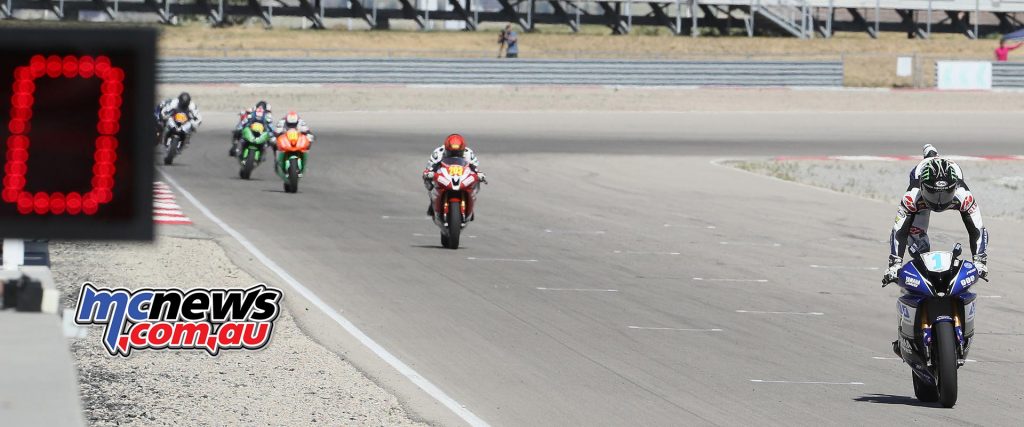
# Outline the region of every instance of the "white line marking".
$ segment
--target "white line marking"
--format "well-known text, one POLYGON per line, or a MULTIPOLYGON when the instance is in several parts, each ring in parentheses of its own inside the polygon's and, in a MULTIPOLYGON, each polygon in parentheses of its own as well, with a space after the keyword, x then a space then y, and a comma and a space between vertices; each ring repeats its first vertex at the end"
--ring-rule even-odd
POLYGON ((806 315, 821 316, 825 314, 821 312, 793 312, 771 311, 761 311, 739 310, 735 310, 736 313, 761 314, 777 314, 800 315, 806 315))
POLYGON ((979 295, 976 297, 981 298, 1003 298, 1002 296, 998 295, 979 295))
POLYGON ((414 233, 411 235, 418 237, 424 237, 425 235, 421 233, 414 233))
POLYGON ((712 225, 703 226, 697 225, 688 225, 672 224, 666 223, 662 226, 666 228, 673 227, 695 228, 712 229, 716 229, 716 226, 712 225))
POLYGON ((681 255, 681 252, 655 252, 633 251, 626 251, 616 250, 612 252, 618 254, 642 255, 681 255))
POLYGON ((628 326, 629 329, 646 330, 665 330, 674 331, 697 332, 720 332, 724 330, 716 328, 708 329, 701 329, 681 328, 659 327, 650 327, 632 326, 628 326))
POLYGON ((191 221, 189 218, 181 216, 167 216, 155 215, 153 218, 154 221, 172 222, 191 223, 191 221))
MULTIPOLYGON (((902 359, 897 357, 881 357, 876 356, 871 358, 877 360, 898 361, 902 361, 902 359)), ((973 359, 965 359, 965 362, 970 363, 978 363, 978 361, 973 359)))
POLYGON ((834 382, 812 381, 796 381, 774 380, 769 380, 751 379, 750 382, 761 383, 793 384, 804 384, 827 385, 864 385, 864 382, 834 382))
POLYGON ((731 245, 754 246, 761 246, 774 247, 778 247, 783 246, 779 243, 766 243, 744 242, 733 242, 721 241, 720 244, 723 245, 731 245))
POLYGON ((769 281, 766 279, 741 279, 719 278, 707 278, 695 277, 691 280, 700 281, 706 281, 729 282, 752 282, 765 283, 769 281))
POLYGON ((601 230, 591 231, 564 230, 550 229, 544 229, 544 233, 565 234, 593 235, 602 235, 607 232, 601 230))
POLYGON ((154 202, 154 208, 161 209, 176 209, 180 207, 175 203, 154 202))
POLYGON ((183 212, 179 209, 154 209, 153 212, 154 214, 171 215, 177 215, 184 216, 183 212))
POLYGON ((268 257, 240 233, 229 226, 218 218, 195 197, 181 186, 167 172, 161 172, 170 184, 208 218, 237 241, 265 266, 276 274, 294 290, 323 312, 379 357, 424 391, 472 426, 488 426, 490 425, 470 411, 416 371, 396 357, 367 335, 350 321, 332 308, 319 297, 303 285, 285 270, 268 257))
POLYGON ((545 291, 566 291, 589 292, 620 292, 615 289, 599 289, 577 288, 554 288, 538 287, 535 289, 545 291))
POLYGON ((491 261, 514 262, 539 262, 535 259, 516 259, 494 258, 487 258, 467 257, 466 260, 485 261, 491 261))
POLYGON ((825 266, 813 264, 809 267, 820 269, 828 269, 851 270, 879 270, 879 267, 865 267, 859 266, 861 267, 851 266, 825 266))
POLYGON ((382 215, 380 219, 387 220, 429 220, 432 219, 428 216, 396 216, 382 215))

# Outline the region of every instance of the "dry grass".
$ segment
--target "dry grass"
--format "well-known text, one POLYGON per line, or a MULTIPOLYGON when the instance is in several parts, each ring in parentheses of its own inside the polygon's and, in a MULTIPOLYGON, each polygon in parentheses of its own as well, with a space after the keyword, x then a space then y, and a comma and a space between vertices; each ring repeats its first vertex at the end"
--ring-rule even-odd
MULTIPOLYGON (((539 32, 521 35, 521 58, 633 58, 656 59, 764 59, 843 60, 845 64, 845 85, 861 87, 908 87, 916 85, 931 86, 934 80, 934 61, 938 59, 989 59, 996 44, 994 40, 970 40, 958 35, 937 35, 931 40, 907 39, 903 34, 885 34, 877 41, 862 34, 842 33, 831 39, 798 40, 793 38, 743 37, 677 37, 663 31, 617 36, 602 34, 600 27, 592 27, 577 34, 565 33, 558 27, 541 27, 539 32), (920 79, 895 77, 896 58, 900 56, 917 56, 920 79)), ((312 56, 384 56, 491 57, 497 53, 496 31, 463 32, 459 31, 348 31, 337 29, 318 31, 282 28, 240 27, 213 29, 197 25, 164 28, 161 47, 166 55, 252 55, 261 49, 300 46, 305 49, 298 54, 312 56)))
MULTIPOLYGON (((990 59, 996 44, 995 40, 970 40, 960 35, 938 34, 931 40, 907 39, 903 34, 887 33, 877 40, 858 33, 842 33, 831 39, 800 40, 795 38, 745 37, 675 37, 664 29, 638 29, 634 34, 612 37, 604 27, 587 25, 579 34, 568 33, 564 26, 539 26, 537 32, 520 35, 521 58, 620 58, 643 59, 814 59, 843 60, 845 64, 845 82, 847 86, 880 87, 930 85, 934 79, 934 60, 939 59, 990 59), (916 55, 921 73, 919 81, 895 76, 896 57, 916 55)), ((254 56, 258 55, 349 56, 494 57, 497 53, 497 27, 492 24, 478 32, 448 31, 345 31, 343 25, 321 31, 288 28, 286 20, 273 29, 265 29, 260 25, 212 28, 198 22, 174 27, 161 27, 160 49, 164 56, 254 56)))

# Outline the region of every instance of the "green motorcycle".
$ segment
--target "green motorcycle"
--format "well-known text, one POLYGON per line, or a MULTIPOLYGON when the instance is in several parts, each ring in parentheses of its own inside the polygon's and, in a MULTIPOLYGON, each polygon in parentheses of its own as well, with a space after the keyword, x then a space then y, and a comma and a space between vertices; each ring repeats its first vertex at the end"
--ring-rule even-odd
POLYGON ((311 146, 311 142, 306 135, 292 129, 278 136, 277 141, 277 160, 275 171, 280 178, 284 181, 284 190, 288 193, 296 193, 298 188, 298 183, 300 179, 305 171, 307 163, 307 152, 311 146))
POLYGON ((242 148, 239 153, 240 164, 241 166, 239 174, 242 179, 250 179, 253 169, 262 162, 264 155, 264 150, 268 142, 272 139, 272 134, 271 130, 266 128, 264 124, 259 122, 254 122, 243 128, 242 133, 242 148))

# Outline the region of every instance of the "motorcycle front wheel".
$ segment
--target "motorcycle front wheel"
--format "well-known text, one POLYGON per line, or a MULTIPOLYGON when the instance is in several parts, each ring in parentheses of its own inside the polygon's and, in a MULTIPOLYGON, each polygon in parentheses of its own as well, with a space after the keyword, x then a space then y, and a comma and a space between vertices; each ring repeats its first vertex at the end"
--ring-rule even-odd
POLYGON ((456 201, 450 201, 448 211, 448 222, 447 231, 448 243, 447 247, 450 249, 458 249, 460 240, 460 234, 462 226, 462 215, 460 207, 461 203, 456 201))
POLYGON ((938 401, 944 408, 952 408, 957 400, 958 384, 957 375, 956 337, 953 324, 948 322, 941 322, 934 325, 936 345, 935 363, 938 386, 938 401))
POLYGON ((298 174, 299 174, 298 167, 298 159, 292 159, 289 163, 287 174, 287 180, 285 186, 286 191, 292 193, 296 193, 297 191, 299 179, 298 174))
POLYGON ((178 144, 176 138, 169 138, 166 142, 166 152, 164 160, 164 165, 171 165, 177 152, 177 148, 178 144))
POLYGON ((255 166, 255 150, 250 149, 247 154, 243 161, 239 174, 241 178, 246 180, 250 179, 252 171, 255 166))

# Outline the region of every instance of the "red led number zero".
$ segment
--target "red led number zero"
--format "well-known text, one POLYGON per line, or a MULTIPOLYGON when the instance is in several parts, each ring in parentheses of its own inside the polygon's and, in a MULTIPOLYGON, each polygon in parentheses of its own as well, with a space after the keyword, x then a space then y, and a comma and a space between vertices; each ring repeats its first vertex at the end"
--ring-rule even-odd
POLYGON ((118 142, 117 136, 120 124, 124 74, 121 68, 112 66, 107 56, 51 56, 36 55, 31 58, 28 66, 20 66, 14 69, 13 94, 11 100, 11 115, 8 128, 11 133, 7 140, 7 151, 3 182, 2 198, 5 203, 16 203, 19 214, 27 215, 95 214, 101 204, 109 203, 112 198, 118 142), (24 191, 29 156, 31 120, 33 113, 34 95, 37 80, 44 78, 98 78, 102 80, 96 129, 98 133, 93 154, 91 190, 83 194, 76 192, 60 193, 32 192, 24 191))

